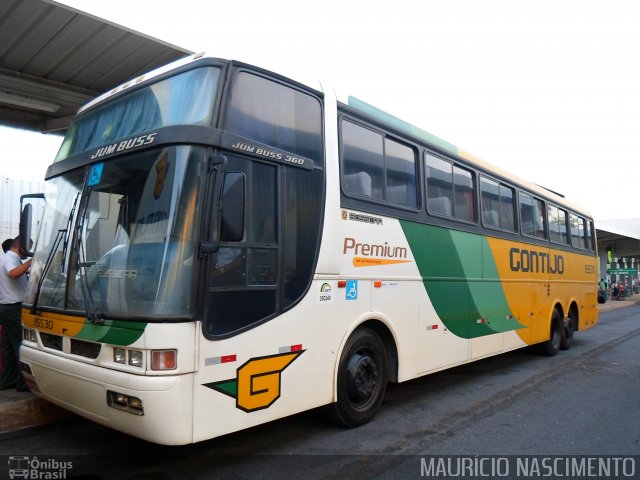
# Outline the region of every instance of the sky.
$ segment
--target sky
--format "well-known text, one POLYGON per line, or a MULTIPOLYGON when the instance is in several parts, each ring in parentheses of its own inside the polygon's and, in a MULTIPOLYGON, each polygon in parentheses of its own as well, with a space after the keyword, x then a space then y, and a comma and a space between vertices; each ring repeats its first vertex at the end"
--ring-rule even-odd
MULTIPOLYGON (((353 95, 525 179, 547 187, 588 208, 597 219, 640 218, 637 192, 640 169, 638 150, 640 119, 640 2, 629 0, 539 0, 534 3, 514 0, 463 0, 327 1, 310 4, 291 0, 235 0, 231 2, 195 0, 162 3, 155 0, 67 0, 60 2, 169 43, 198 52, 246 61, 297 79, 316 78, 342 94, 353 95)), ((0 128, 0 174, 41 180, 62 139, 0 128)))

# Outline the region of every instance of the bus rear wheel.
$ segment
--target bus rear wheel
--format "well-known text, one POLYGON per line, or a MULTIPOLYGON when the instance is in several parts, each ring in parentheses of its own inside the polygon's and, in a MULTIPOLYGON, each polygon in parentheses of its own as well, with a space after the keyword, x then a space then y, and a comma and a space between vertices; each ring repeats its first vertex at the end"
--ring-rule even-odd
POLYGON ((379 335, 374 331, 368 328, 362 328, 355 331, 347 342, 339 363, 337 383, 337 402, 330 406, 329 415, 335 422, 348 427, 355 427, 369 422, 375 415, 381 406, 386 392, 388 376, 388 363, 386 351, 379 335))
POLYGON ((574 333, 577 327, 577 312, 572 308, 569 312, 568 319, 567 317, 566 322, 563 326, 560 347, 561 350, 567 350, 571 347, 573 343, 574 333))
POLYGON ((554 309, 551 320, 550 333, 550 339, 538 345, 538 349, 539 353, 545 356, 555 356, 561 348, 561 343, 564 332, 564 327, 561 314, 558 309, 554 309))

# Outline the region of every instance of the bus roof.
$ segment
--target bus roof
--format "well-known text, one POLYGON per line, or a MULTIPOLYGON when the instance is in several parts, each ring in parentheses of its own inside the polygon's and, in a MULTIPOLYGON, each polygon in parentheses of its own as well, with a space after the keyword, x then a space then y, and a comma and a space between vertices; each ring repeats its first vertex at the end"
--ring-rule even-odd
MULTIPOLYGON (((166 73, 184 66, 204 58, 228 62, 234 62, 234 60, 222 59, 222 58, 209 55, 205 52, 201 52, 196 54, 190 55, 160 67, 121 84, 97 97, 79 109, 77 113, 79 114, 107 100, 111 97, 121 92, 142 82, 151 80, 166 73)), ((302 84, 323 92, 322 84, 315 79, 292 77, 288 78, 302 84)), ((238 61, 238 63, 249 65, 254 65, 250 62, 238 61)), ((269 70, 279 75, 278 70, 269 70)), ((266 69, 263 67, 259 67, 255 66, 254 68, 266 69)))
MULTIPOLYGON (((455 145, 390 114, 353 96, 349 96, 346 103, 352 108, 381 121, 401 131, 423 140, 453 155, 461 158, 481 169, 494 174, 521 186, 535 194, 587 216, 591 217, 589 210, 582 206, 569 201, 562 196, 553 191, 523 179, 460 148, 455 145)), ((142 82, 150 80, 163 74, 203 58, 218 58, 207 55, 204 51, 175 61, 128 81, 97 97, 78 110, 79 114, 105 101, 114 95, 142 82)), ((322 83, 318 82, 292 79, 313 88, 312 84, 316 83, 316 88, 323 90, 322 83)))
POLYGON ((128 88, 136 85, 144 81, 152 79, 172 70, 191 63, 204 56, 204 52, 196 54, 190 55, 165 65, 139 76, 124 83, 97 97, 80 108, 77 113, 79 114, 105 101, 114 95, 128 88))

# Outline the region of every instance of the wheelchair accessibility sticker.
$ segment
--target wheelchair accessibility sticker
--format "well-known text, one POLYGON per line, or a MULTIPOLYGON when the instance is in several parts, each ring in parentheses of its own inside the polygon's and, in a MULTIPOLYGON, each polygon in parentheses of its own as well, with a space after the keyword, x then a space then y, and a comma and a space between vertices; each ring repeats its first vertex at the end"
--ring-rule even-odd
POLYGON ((102 172, 103 174, 104 163, 97 163, 91 167, 89 178, 87 183, 90 188, 97 185, 101 182, 102 172))
POLYGON ((346 287, 346 300, 357 300, 358 298, 358 281, 356 280, 347 280, 346 287))

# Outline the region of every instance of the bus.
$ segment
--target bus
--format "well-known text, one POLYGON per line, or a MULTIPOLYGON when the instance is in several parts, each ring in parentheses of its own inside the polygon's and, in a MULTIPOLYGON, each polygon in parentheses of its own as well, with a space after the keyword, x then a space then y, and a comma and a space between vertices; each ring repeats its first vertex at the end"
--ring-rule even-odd
MULTIPOLYGON (((320 84, 307 85, 253 65, 196 54, 137 78, 95 99, 77 113, 46 176, 46 205, 38 234, 23 317, 22 371, 35 394, 93 421, 152 442, 171 445, 194 443, 322 406, 331 417, 349 428, 371 421, 381 406, 389 382, 401 382, 529 345, 550 356, 571 346, 575 333, 597 323, 596 246, 593 220, 588 211, 555 193, 518 178, 356 98, 340 98, 320 84)), ((22 224, 28 226, 30 215, 25 207, 22 224)))

